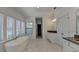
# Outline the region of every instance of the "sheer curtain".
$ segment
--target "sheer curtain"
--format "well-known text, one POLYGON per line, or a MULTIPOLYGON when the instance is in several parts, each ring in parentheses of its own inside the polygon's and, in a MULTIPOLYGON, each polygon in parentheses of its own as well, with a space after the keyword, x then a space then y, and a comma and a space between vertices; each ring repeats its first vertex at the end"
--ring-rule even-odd
POLYGON ((16 20, 16 36, 17 36, 21 35, 21 31, 20 33, 21 28, 20 24, 20 20, 16 20))
POLYGON ((13 33, 14 25, 14 19, 11 17, 7 17, 7 36, 8 40, 10 40, 14 38, 14 31, 13 33))
POLYGON ((0 41, 4 40, 3 39, 3 16, 0 16, 0 41))

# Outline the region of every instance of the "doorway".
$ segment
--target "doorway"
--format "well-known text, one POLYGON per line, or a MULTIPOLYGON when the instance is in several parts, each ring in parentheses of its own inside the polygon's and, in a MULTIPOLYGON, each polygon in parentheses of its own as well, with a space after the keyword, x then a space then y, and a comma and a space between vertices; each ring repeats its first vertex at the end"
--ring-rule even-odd
POLYGON ((37 37, 42 37, 42 35, 41 24, 37 24, 37 37))
POLYGON ((42 38, 42 18, 41 17, 37 17, 36 20, 36 38, 42 38))

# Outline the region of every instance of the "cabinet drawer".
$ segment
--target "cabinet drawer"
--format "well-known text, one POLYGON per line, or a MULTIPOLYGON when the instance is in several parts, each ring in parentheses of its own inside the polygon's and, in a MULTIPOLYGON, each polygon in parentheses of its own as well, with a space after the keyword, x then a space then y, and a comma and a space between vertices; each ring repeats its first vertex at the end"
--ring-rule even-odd
POLYGON ((70 47, 71 47, 77 51, 79 51, 79 45, 78 45, 74 43, 70 43, 70 47))
POLYGON ((74 52, 74 49, 68 46, 64 46, 64 52, 74 52))

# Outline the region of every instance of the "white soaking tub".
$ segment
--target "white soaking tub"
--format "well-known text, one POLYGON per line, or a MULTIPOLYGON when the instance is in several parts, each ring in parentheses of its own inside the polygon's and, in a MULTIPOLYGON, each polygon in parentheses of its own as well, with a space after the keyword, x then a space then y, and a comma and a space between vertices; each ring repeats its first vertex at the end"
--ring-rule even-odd
POLYGON ((7 52, 22 52, 27 45, 29 41, 29 37, 27 36, 23 36, 25 37, 16 38, 18 39, 5 43, 5 48, 7 52))

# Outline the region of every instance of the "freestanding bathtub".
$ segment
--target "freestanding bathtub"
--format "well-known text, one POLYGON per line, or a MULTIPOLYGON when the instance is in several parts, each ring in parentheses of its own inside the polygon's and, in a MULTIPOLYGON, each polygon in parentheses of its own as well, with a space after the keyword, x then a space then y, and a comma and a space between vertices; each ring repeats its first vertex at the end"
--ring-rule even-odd
POLYGON ((27 36, 22 36, 24 37, 20 37, 15 40, 5 43, 5 48, 7 52, 23 52, 25 47, 26 47, 29 42, 29 37, 27 36))

